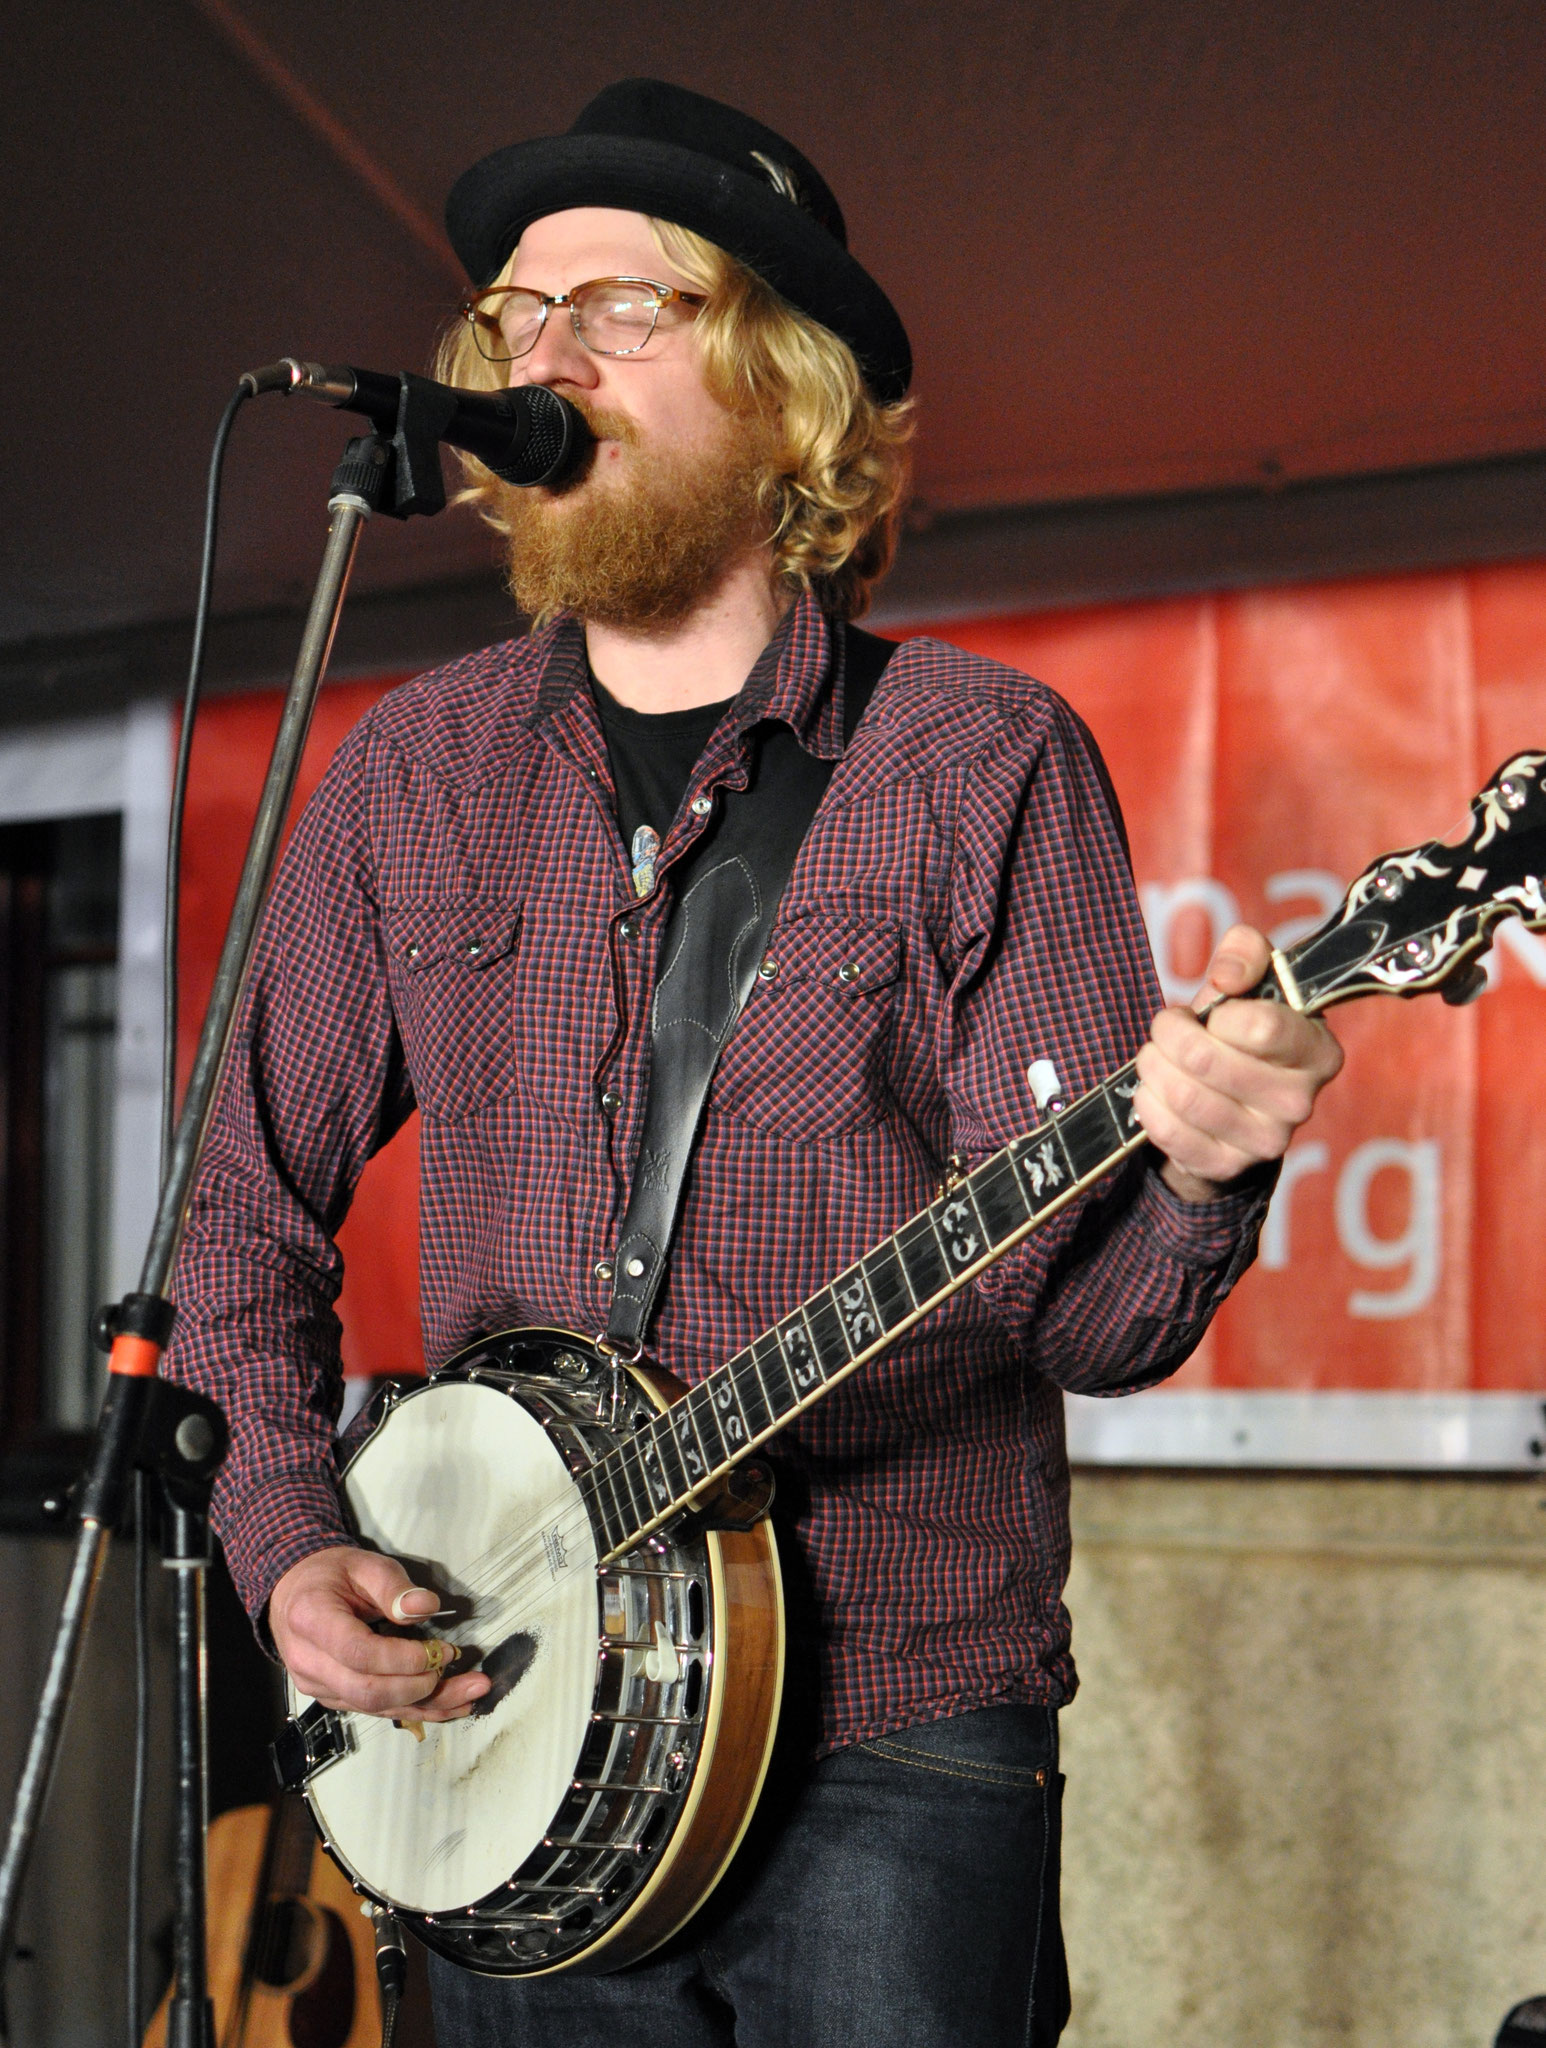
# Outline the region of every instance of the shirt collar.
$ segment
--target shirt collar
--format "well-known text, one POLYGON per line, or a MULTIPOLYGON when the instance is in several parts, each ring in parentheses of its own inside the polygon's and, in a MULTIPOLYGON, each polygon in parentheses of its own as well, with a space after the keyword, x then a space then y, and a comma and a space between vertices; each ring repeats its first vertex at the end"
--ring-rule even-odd
POLYGON ((762 720, 776 720, 788 725, 807 752, 835 760, 842 753, 842 636, 811 594, 804 593, 788 611, 752 669, 737 701, 736 729, 743 733, 762 720))
MULTIPOLYGON (((761 720, 776 720, 789 726, 806 751, 826 759, 839 759, 843 750, 843 635, 812 595, 803 593, 789 609, 755 662, 735 703, 734 730, 740 736, 761 720)), ((546 722, 571 703, 579 691, 589 703, 588 673, 583 632, 578 620, 565 617, 546 629, 549 639, 531 721, 533 726, 546 722)))

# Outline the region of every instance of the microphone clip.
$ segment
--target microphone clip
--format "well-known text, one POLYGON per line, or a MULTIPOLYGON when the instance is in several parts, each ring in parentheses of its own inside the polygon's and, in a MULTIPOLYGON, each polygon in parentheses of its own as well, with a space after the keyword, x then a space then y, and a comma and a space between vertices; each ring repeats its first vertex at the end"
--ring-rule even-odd
POLYGON ((395 375, 333 368, 289 356, 244 375, 241 381, 253 397, 271 392, 302 393, 368 417, 375 431, 367 440, 352 440, 332 487, 369 500, 371 509, 403 521, 416 515, 433 517, 446 507, 446 495, 439 451, 444 432, 457 411, 454 391, 407 371, 395 375))
POLYGON ((399 372, 400 397, 391 445, 394 459, 388 485, 392 500, 381 508, 402 521, 418 513, 430 517, 445 509, 446 494, 440 454, 444 430, 456 411, 455 396, 445 387, 408 371, 399 372))
POLYGON ((352 399, 348 409, 367 412, 377 430, 370 440, 372 462, 379 472, 373 480, 376 509, 403 522, 416 515, 430 517, 444 510, 447 501, 440 456, 443 431, 456 407, 454 397, 446 388, 409 372, 398 374, 395 410, 380 402, 365 403, 377 394, 360 392, 352 399))

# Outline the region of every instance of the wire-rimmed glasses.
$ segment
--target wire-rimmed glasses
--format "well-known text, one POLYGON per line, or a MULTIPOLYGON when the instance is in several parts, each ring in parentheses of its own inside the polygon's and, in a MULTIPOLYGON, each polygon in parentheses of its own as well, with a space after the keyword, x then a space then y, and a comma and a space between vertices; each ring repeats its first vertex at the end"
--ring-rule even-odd
POLYGON ((645 278, 615 277, 589 280, 560 295, 550 295, 524 287, 497 284, 465 296, 458 310, 471 327, 479 350, 490 362, 509 363, 531 352, 542 331, 550 308, 568 307, 572 329, 580 343, 594 353, 616 357, 638 353, 652 337, 663 310, 677 305, 695 310, 706 302, 706 294, 685 291, 645 278))

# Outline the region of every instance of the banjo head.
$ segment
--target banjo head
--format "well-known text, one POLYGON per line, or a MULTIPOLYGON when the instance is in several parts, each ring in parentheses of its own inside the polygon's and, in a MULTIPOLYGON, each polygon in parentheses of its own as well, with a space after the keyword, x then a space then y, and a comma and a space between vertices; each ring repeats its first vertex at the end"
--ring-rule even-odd
POLYGON ((402 1560, 416 1583, 439 1592, 444 1613, 429 1625, 493 1675, 492 1707, 457 1721, 399 1726, 367 1714, 348 1716, 356 1746, 307 1788, 313 1813, 332 1852, 366 1888, 416 1913, 440 1913, 467 1906, 502 1885, 541 1841, 570 1787, 588 1730, 597 1668, 598 1619, 595 1541, 581 1497, 564 1459, 535 1415, 501 1388, 449 1378, 406 1395, 348 1466, 343 1491, 362 1542, 402 1560))

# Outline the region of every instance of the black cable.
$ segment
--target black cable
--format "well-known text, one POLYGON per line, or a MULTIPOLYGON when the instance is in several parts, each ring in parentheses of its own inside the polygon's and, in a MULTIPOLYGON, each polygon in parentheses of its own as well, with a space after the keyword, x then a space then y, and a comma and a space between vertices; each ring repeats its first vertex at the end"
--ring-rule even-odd
MULTIPOLYGON (((223 460, 236 414, 257 389, 244 378, 225 407, 215 435, 207 477, 202 555, 191 652, 171 794, 164 897, 163 1002, 159 1176, 163 1183, 169 1167, 174 1133, 177 1036, 179 879, 183 821, 192 741, 202 679, 212 595, 223 460)), ((142 2048, 143 1879, 149 1758, 150 1666, 148 1599, 148 1530, 150 1497, 147 1474, 137 1469, 134 1476, 135 1559, 135 1663, 136 1713, 127 1900, 128 1936, 126 2003, 128 2048, 142 2048)))
POLYGON ((171 794, 165 886, 163 972, 163 1027, 160 1170, 163 1180, 169 1163, 175 1126, 178 972, 178 930, 181 840, 192 741, 202 679, 215 562, 221 473, 227 443, 238 410, 255 392, 245 378, 228 402, 217 429, 208 472, 201 571, 188 676, 184 693, 181 724, 171 794))
POLYGON ((407 1967, 406 1943, 397 1917, 388 1908, 374 1908, 371 1914, 375 1939, 375 1962, 381 2001, 382 2022, 380 2048, 392 2048, 402 1998, 406 1987, 407 1967))
POLYGON ((135 1549, 134 1558, 135 1695, 136 1707, 128 1887, 127 2048, 140 2048, 143 2036, 142 1944, 144 1841, 149 1761, 150 1673, 148 1609, 148 1474, 137 1468, 134 1474, 135 1549))

